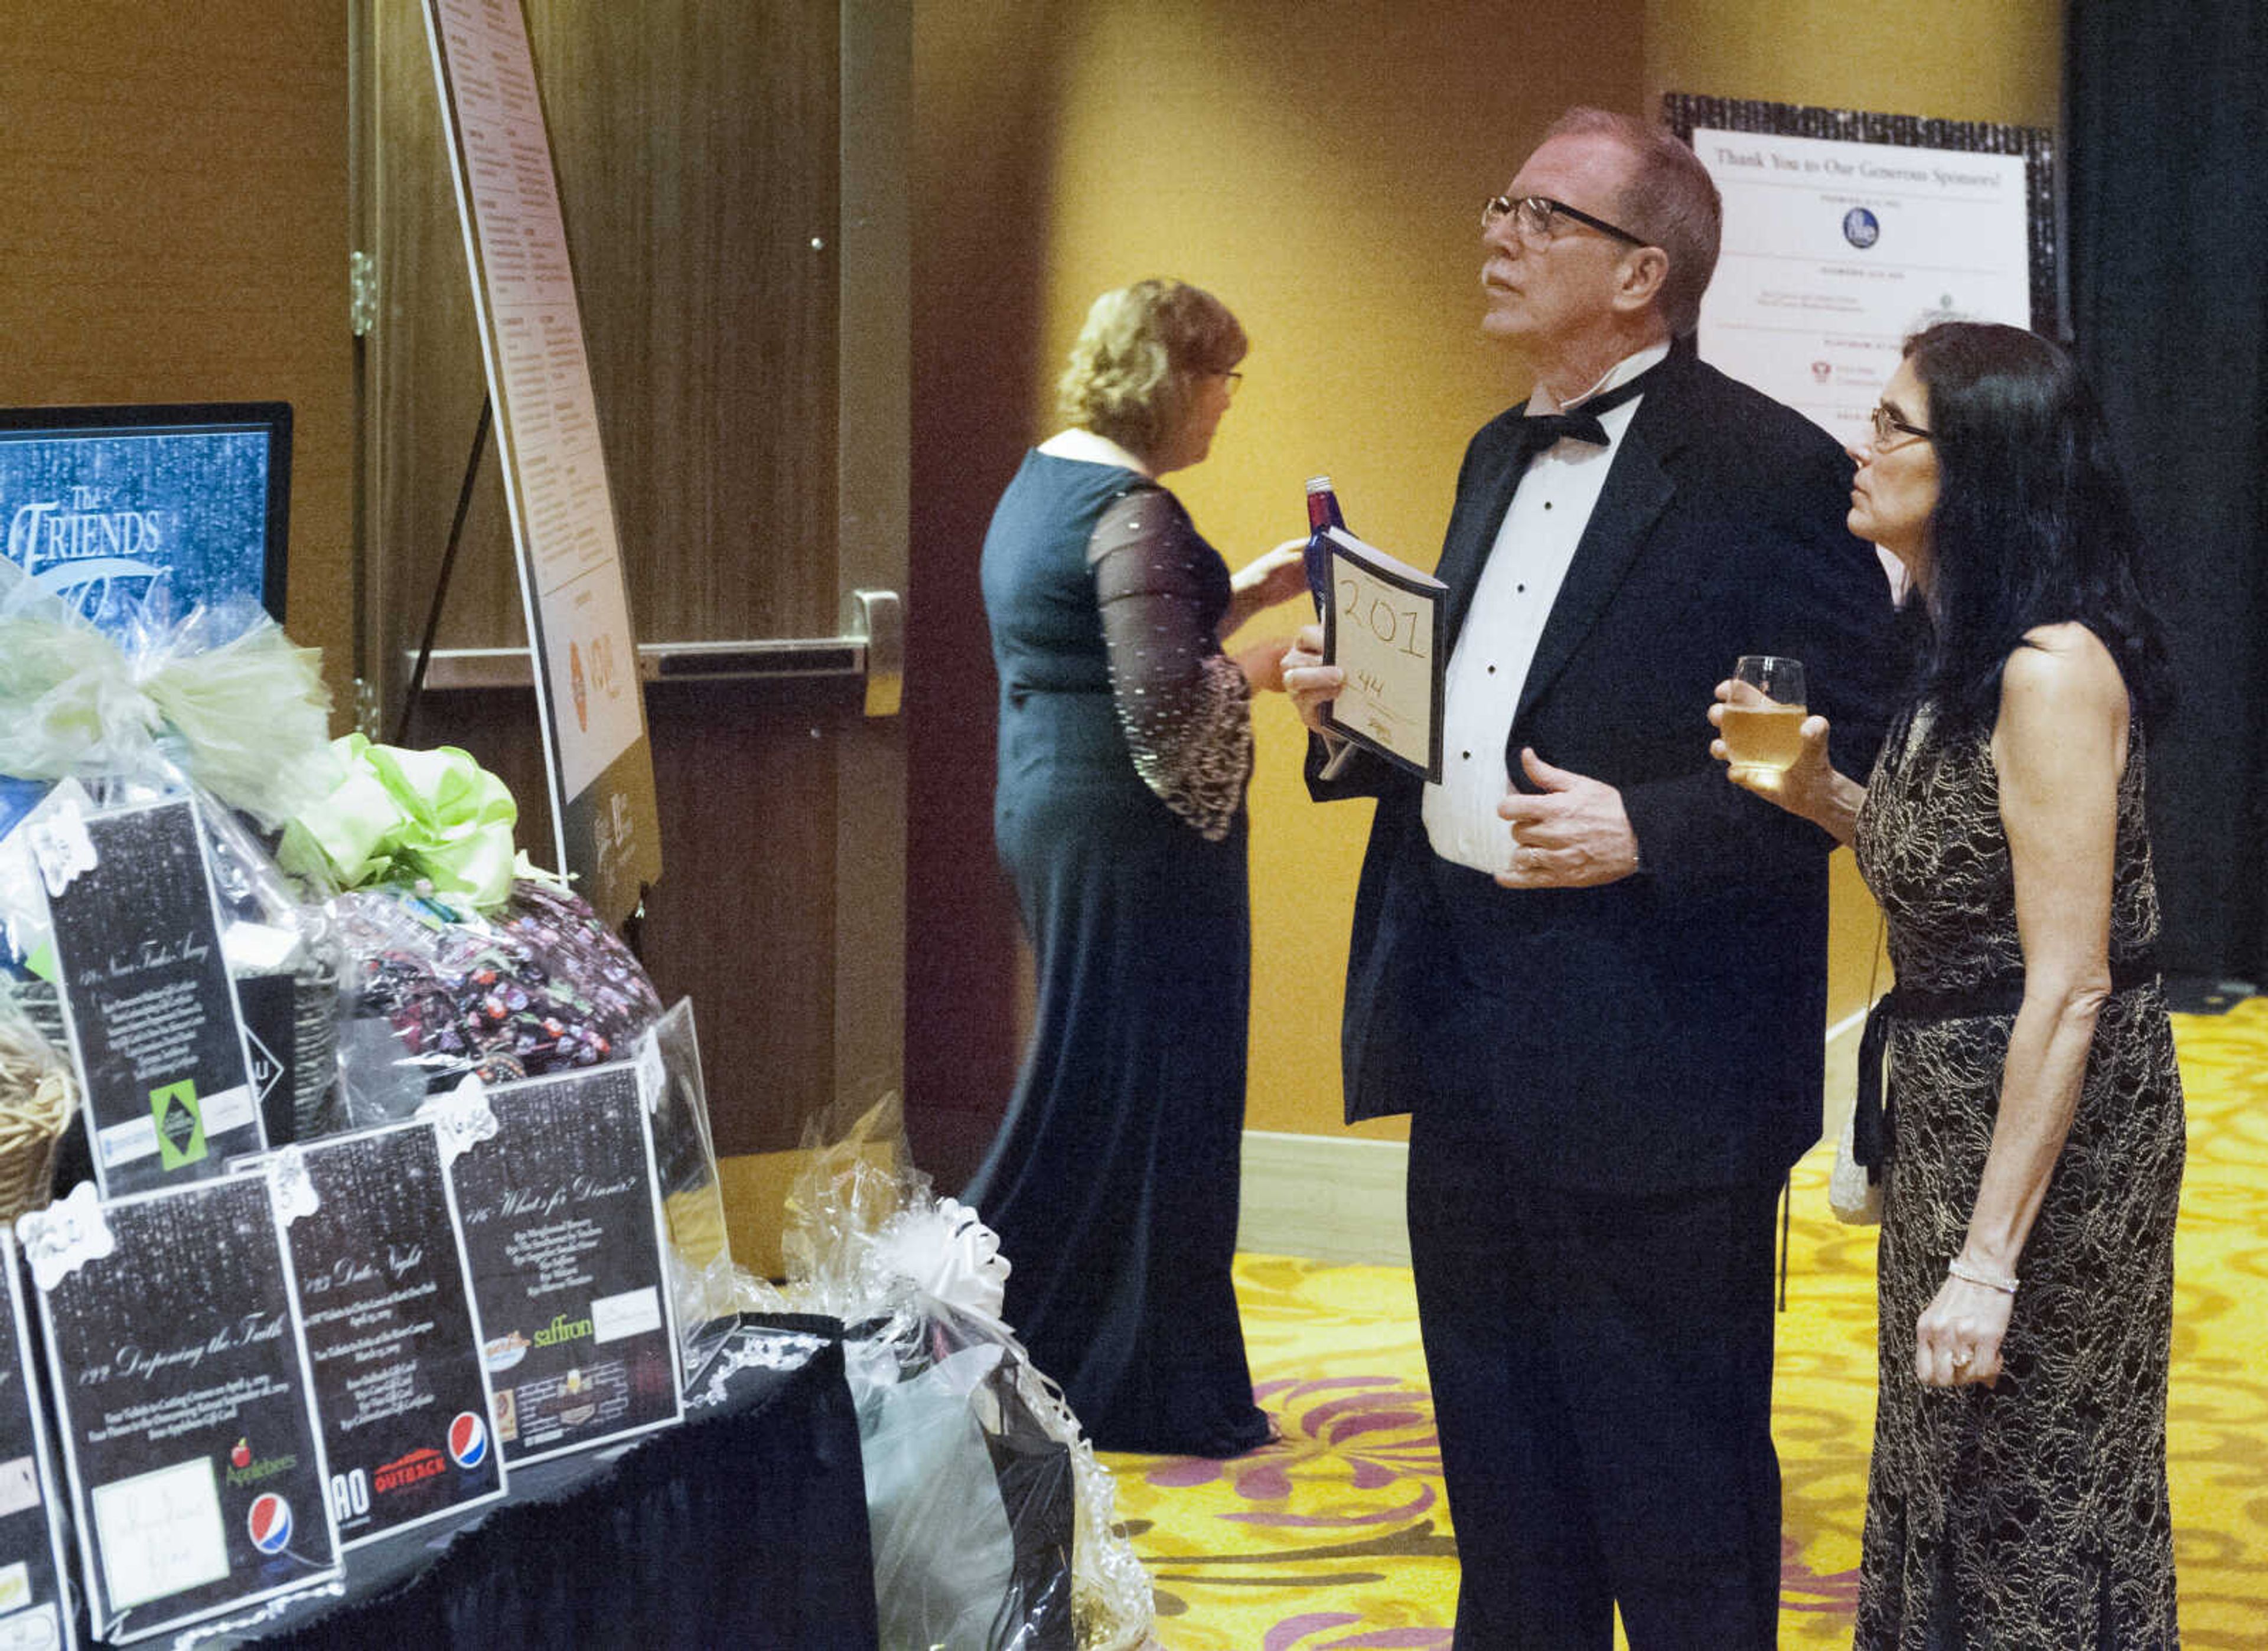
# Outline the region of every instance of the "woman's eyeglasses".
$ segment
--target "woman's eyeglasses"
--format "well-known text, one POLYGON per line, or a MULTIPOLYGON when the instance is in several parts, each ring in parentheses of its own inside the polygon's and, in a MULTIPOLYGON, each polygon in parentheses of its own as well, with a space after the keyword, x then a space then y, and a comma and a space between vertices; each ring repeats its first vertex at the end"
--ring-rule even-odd
POLYGON ((1878 402, 1870 411, 1874 448, 1878 451, 1887 451, 1893 444, 1895 437, 1901 434, 1912 437, 1926 440, 1933 439, 1932 432, 1905 421, 1887 405, 1878 402))

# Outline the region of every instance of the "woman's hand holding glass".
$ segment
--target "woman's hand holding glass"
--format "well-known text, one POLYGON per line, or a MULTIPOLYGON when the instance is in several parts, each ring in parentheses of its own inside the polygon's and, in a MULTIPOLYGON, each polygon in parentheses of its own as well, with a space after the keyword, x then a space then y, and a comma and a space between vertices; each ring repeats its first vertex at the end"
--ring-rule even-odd
POLYGON ((1712 726, 1719 731, 1710 745, 1711 756, 1728 764, 1727 778, 1734 783, 1774 803, 1785 810, 1844 835, 1831 821, 1837 811, 1837 782, 1841 778, 1831 767, 1829 750, 1830 723, 1822 715, 1805 715, 1795 729, 1795 752, 1784 767, 1777 767, 1737 762, 1721 734, 1727 710, 1768 704, 1764 692, 1750 683, 1735 678, 1718 682, 1707 715, 1712 726))

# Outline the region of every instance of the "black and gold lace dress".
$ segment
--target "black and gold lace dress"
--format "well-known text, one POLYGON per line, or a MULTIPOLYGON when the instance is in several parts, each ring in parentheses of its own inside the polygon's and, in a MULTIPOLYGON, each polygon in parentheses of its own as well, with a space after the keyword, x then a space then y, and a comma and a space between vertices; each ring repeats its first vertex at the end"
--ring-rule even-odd
POLYGON ((1229 571, 1168 491, 1116 466, 1033 452, 996 510, 981 569, 1001 691, 995 838, 1035 953, 1038 994, 1034 1034, 1001 1131, 964 1197, 998 1232, 1007 1260, 1006 1314, 1043 1372, 1059 1381, 1094 1443, 1107 1449, 1227 1457, 1265 1442, 1268 1421, 1255 1404, 1232 1280, 1245 1091, 1249 954, 1245 796, 1252 751, 1248 686, 1215 636, 1232 595, 1229 571))
MULTIPOLYGON (((2145 751, 2138 723, 2118 795, 2110 957, 2121 988, 2101 1011, 2076 1115, 2025 1250, 1997 1388, 1924 1389, 1912 1370, 1917 1324, 1961 1247, 1991 1141, 2013 1013, 1939 1014, 1895 1024, 1889 1043, 1893 1133, 1879 1259, 1880 1393, 1867 1509, 1856 1646, 1912 1651, 2154 1651, 2176 1645, 2175 1579, 2164 1451, 2175 1226, 2184 1149, 2182 1093, 2163 994, 2146 967, 2159 923, 2145 812, 2145 751)), ((1939 730, 1926 707, 1891 732, 1870 781, 1854 839, 1859 866, 1886 913, 1897 982, 1957 1009, 1962 995, 1999 1001, 2022 972, 2009 857, 1987 730, 1939 730)))

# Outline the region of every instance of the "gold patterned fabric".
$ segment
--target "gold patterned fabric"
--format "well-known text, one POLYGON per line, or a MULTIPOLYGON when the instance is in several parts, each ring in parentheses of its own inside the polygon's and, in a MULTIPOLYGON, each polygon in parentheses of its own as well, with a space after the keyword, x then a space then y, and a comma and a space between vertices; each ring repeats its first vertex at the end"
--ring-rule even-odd
MULTIPOLYGON (((2166 1468, 2166 1399, 2172 1333, 2173 1242, 2184 1159, 2183 1093, 2164 998, 2154 982, 2116 994, 2101 1014, 2075 1117, 2026 1248, 1998 1385, 1926 1390, 1912 1370, 1915 1326, 1962 1245, 1994 1127, 2012 1014, 1954 1016, 1895 1026, 1889 1048, 1893 1141, 1878 1261, 1879 1389, 1855 1645, 1908 1651, 2039 1647, 2139 1651, 2176 1644, 2173 1541, 2166 1468)), ((1888 916, 1890 951, 1901 987, 1955 994, 2021 968, 2009 855, 1986 731, 1937 728, 1925 710, 1885 742, 1853 842, 1860 868, 1888 916)), ((2138 727, 2118 794, 2110 950, 2113 963, 2147 953, 2159 923, 2144 808, 2146 755, 2138 727)))

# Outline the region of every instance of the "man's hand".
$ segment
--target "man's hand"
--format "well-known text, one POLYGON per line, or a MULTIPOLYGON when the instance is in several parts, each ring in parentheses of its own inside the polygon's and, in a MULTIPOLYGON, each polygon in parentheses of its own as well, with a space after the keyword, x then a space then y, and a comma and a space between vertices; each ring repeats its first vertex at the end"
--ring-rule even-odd
POLYGON ((1344 686, 1344 669, 1322 664, 1323 635, 1320 623, 1301 627, 1281 662, 1281 681, 1304 724, 1333 742, 1339 737, 1323 727, 1323 709, 1344 686))
POLYGON ((1521 763, 1530 780, 1543 789, 1540 795, 1510 791, 1498 806, 1498 814, 1510 822, 1513 846, 1509 870, 1495 876, 1502 886, 1524 889, 1592 887, 1616 881, 1638 870, 1638 846, 1617 789, 1605 783, 1550 767, 1530 749, 1522 748, 1521 763))

